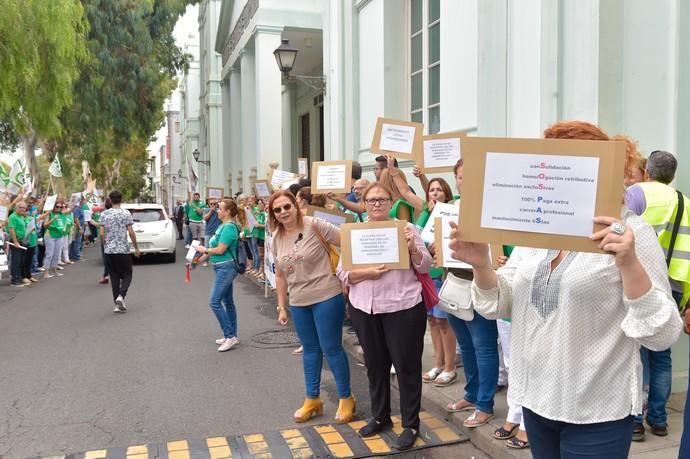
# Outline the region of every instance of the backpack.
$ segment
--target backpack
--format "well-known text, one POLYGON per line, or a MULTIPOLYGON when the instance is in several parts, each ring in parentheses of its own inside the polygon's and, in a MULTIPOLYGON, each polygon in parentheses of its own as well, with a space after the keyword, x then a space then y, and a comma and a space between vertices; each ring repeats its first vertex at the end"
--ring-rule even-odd
POLYGON ((248 265, 246 252, 243 247, 240 251, 240 233, 241 229, 237 224, 233 223, 232 224, 235 228, 237 232, 237 242, 234 255, 230 251, 230 255, 235 265, 236 271, 240 275, 245 273, 248 265))

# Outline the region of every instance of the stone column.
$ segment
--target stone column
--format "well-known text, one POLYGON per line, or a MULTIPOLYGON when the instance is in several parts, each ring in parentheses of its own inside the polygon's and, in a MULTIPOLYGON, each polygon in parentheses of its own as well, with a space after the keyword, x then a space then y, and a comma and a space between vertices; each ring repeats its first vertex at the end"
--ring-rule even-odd
MULTIPOLYGON (((250 167, 257 164, 257 138, 259 133, 258 124, 264 122, 257 111, 257 100, 259 95, 257 89, 257 80, 255 72, 255 57, 251 50, 245 48, 240 56, 241 66, 241 89, 240 93, 241 107, 241 112, 240 121, 242 134, 241 143, 241 161, 238 169, 238 173, 243 172, 240 176, 248 174, 250 167)), ((271 136, 278 137, 279 130, 272 133, 271 136)), ((243 187, 241 183, 238 178, 238 186, 241 191, 243 187)))
MULTIPOLYGON (((242 120, 241 74, 239 68, 235 67, 230 69, 229 78, 229 91, 230 95, 229 108, 229 142, 225 145, 229 146, 230 168, 236 172, 242 169, 242 140, 244 136, 242 130, 242 120)), ((239 189, 239 184, 235 183, 231 188, 235 190, 239 189)))

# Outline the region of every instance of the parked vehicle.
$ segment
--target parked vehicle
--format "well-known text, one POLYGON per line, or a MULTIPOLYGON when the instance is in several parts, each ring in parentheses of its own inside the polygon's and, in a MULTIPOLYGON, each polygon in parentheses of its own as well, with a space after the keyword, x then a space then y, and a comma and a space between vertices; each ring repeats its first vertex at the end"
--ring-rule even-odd
MULTIPOLYGON (((174 223, 168 216, 164 207, 160 204, 140 203, 138 204, 123 204, 122 208, 127 209, 132 215, 134 221, 133 229, 136 234, 138 246, 142 255, 155 254, 162 254, 168 262, 175 262, 176 258, 175 248, 176 246, 176 232, 174 223)), ((134 248, 130 240, 130 251, 134 253, 134 248)))

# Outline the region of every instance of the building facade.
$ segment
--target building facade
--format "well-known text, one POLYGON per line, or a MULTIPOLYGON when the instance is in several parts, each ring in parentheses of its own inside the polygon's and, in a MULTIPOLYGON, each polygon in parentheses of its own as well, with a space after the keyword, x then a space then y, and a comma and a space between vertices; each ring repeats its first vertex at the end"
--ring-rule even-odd
POLYGON ((182 77, 179 87, 180 121, 181 136, 179 148, 180 166, 184 178, 180 179, 185 183, 187 191, 198 191, 199 182, 205 182, 205 176, 199 176, 207 171, 198 167, 193 157, 194 150, 199 149, 200 141, 200 80, 199 44, 187 44, 183 50, 191 56, 188 70, 182 77))

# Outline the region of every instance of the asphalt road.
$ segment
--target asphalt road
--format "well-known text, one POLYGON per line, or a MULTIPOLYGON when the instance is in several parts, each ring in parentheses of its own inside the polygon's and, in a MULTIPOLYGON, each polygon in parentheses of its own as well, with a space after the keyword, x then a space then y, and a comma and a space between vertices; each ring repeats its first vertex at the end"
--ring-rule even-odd
MULTIPOLYGON (((85 248, 83 255, 87 260, 65 268, 65 277, 42 280, 38 285, 12 290, 7 279, 0 280, 0 457, 25 457, 72 453, 88 450, 174 440, 258 432, 295 427, 291 415, 304 398, 301 358, 290 355, 296 344, 279 344, 295 337, 276 323, 274 304, 260 295, 256 285, 243 278, 236 282, 235 298, 238 307, 240 348, 224 353, 217 352, 214 340, 220 336, 219 327, 206 302, 213 274, 211 268, 197 268, 189 285, 184 283, 183 255, 176 264, 159 263, 155 258, 136 263, 133 282, 127 300, 128 314, 114 314, 109 285, 96 284, 102 270, 98 248, 85 248)), ((312 423, 328 422, 335 414, 338 399, 331 373, 323 371, 322 396, 325 404, 324 415, 312 423)), ((367 382, 363 369, 352 363, 352 391, 358 398, 358 413, 369 414, 367 382)), ((475 457, 475 452, 469 444, 414 453, 404 457, 475 457)), ((185 253, 180 245, 178 255, 185 253)))

